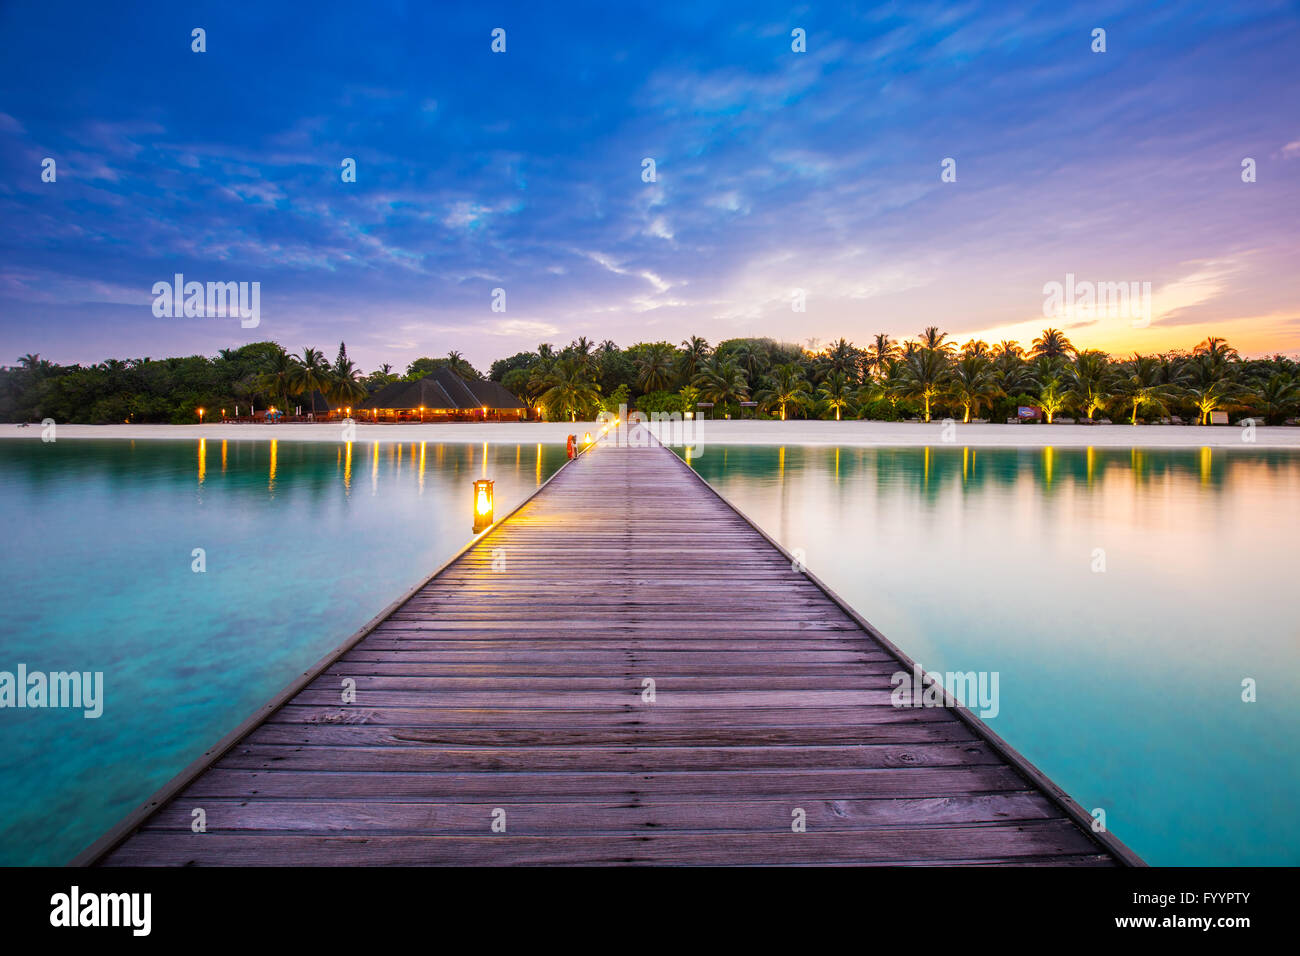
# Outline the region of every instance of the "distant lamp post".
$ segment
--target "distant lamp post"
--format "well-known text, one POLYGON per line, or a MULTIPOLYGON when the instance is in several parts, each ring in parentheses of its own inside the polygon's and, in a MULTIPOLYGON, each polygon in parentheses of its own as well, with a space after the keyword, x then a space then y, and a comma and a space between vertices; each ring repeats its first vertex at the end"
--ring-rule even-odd
POLYGON ((204 408, 201 407, 197 409, 197 414, 199 419, 199 423, 202 424, 205 412, 204 408))
POLYGON ((592 442, 592 436, 590 432, 584 433, 584 444, 590 445, 592 442))
POLYGON ((420 418, 420 422, 423 423, 424 417, 424 410, 425 408, 422 404, 419 408, 420 418))
POLYGON ((474 516, 473 533, 477 534, 493 524, 494 496, 494 480, 478 479, 473 482, 474 494, 474 516))

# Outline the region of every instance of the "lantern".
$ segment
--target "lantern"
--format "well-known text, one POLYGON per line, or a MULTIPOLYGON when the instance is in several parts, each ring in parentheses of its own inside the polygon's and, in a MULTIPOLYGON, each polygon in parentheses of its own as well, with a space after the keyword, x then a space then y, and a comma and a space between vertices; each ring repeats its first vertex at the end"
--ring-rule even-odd
POLYGON ((204 413, 205 415, 205 409, 201 407, 197 409, 197 415, 199 419, 199 423, 202 424, 204 413))
POLYGON ((473 533, 477 534, 493 524, 493 491, 494 481, 486 479, 478 479, 473 482, 473 512, 474 516, 473 533))

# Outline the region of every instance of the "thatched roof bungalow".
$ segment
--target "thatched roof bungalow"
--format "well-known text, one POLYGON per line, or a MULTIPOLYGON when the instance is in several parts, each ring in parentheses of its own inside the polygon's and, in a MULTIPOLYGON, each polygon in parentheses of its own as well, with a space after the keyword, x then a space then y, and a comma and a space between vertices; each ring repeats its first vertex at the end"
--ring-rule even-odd
POLYGON ((526 417, 527 405, 495 381, 487 380, 465 379, 446 367, 441 367, 418 380, 396 382, 381 388, 355 408, 354 416, 362 420, 393 421, 521 420, 526 417))

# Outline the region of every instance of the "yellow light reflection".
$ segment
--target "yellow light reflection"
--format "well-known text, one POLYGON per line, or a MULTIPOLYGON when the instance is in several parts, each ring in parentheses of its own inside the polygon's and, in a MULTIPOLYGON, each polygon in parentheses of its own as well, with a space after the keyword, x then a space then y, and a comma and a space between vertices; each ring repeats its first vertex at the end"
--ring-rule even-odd
POLYGON ((1053 446, 1046 446, 1043 451, 1044 465, 1044 472, 1045 486, 1050 488, 1053 478, 1054 460, 1055 454, 1053 446))
POLYGON ((270 444, 270 460, 268 486, 269 490, 274 491, 275 484, 277 473, 278 449, 278 440, 273 439, 270 444))
POLYGON ((373 448, 372 477, 372 495, 377 494, 377 487, 379 468, 379 461, 380 447, 378 442, 375 442, 373 448))
POLYGON ((221 446, 221 468, 222 472, 225 472, 227 467, 227 441, 222 439, 221 446))
POLYGON ((1212 452, 1210 446, 1203 446, 1200 451, 1200 480, 1202 485, 1207 486, 1211 483, 1212 457, 1212 452))
POLYGON ((198 447, 198 483, 201 488, 205 480, 206 470, 206 439, 201 438, 198 447))
POLYGON ((423 494, 425 482, 426 450, 426 442, 421 441, 419 448, 418 492, 419 496, 423 494))
POLYGON ((344 482, 345 494, 350 496, 352 472, 352 442, 347 442, 345 448, 344 482))

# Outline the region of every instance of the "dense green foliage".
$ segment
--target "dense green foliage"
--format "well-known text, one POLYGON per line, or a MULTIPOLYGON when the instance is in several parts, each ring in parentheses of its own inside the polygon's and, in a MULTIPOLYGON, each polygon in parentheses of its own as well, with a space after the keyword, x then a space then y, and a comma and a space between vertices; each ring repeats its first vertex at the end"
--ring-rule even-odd
MULTIPOLYGON (((712 417, 740 416, 743 402, 757 402, 744 413, 776 418, 971 419, 1006 420, 1021 406, 1038 406, 1049 420, 1066 416, 1134 422, 1177 416, 1189 422, 1208 422, 1213 411, 1262 417, 1275 425, 1300 412, 1300 364, 1283 356, 1245 361, 1222 339, 1208 338, 1190 351, 1117 358, 1095 350, 1077 350, 1059 330, 1048 329, 1025 351, 1018 343, 970 341, 960 348, 933 326, 912 340, 896 343, 882 333, 862 349, 842 339, 818 352, 764 338, 729 339, 713 347, 697 336, 678 344, 644 341, 623 349, 610 340, 597 344, 583 337, 558 350, 549 344, 493 362, 488 375, 552 420, 587 419, 625 404, 646 413, 694 411, 698 402, 713 402, 712 417)), ((362 378, 342 345, 332 366, 313 348, 293 356, 275 343, 263 341, 208 357, 108 361, 89 367, 55 365, 34 355, 23 356, 16 367, 0 369, 0 421, 51 419, 67 422, 195 422, 200 407, 213 411, 254 404, 286 408, 317 390, 336 404, 356 404, 386 383, 417 378, 443 365, 470 379, 484 376, 459 354, 414 360, 400 377, 387 364, 362 378)))

